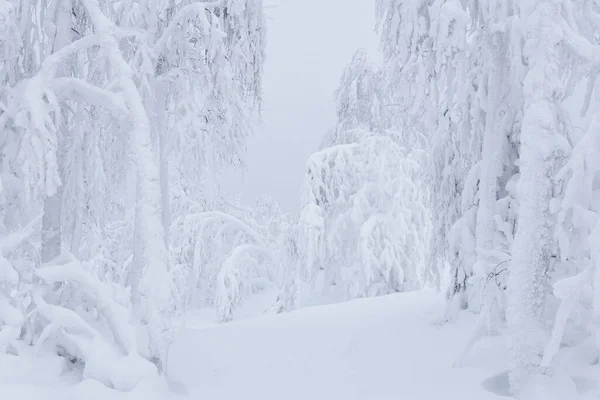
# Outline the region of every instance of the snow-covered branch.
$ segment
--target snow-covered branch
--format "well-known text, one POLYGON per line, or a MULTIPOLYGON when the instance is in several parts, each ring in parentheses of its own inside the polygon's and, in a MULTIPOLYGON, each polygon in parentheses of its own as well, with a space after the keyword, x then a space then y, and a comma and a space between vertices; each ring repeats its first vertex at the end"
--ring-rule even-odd
POLYGON ((205 35, 211 31, 220 33, 224 37, 225 33, 212 26, 206 14, 206 12, 213 8, 218 7, 222 5, 222 1, 206 2, 200 2, 196 1, 181 8, 172 19, 169 24, 154 45, 154 53, 158 55, 164 52, 168 41, 170 40, 174 31, 180 26, 193 20, 198 20, 205 35))
POLYGON ((0 253, 4 253, 9 252, 14 250, 25 240, 29 237, 33 235, 38 226, 41 221, 42 216, 40 215, 29 222, 26 226, 19 230, 11 233, 1 238, 0 239, 0 253))
POLYGON ((61 78, 56 78, 48 82, 48 87, 54 91, 58 97, 62 97, 64 99, 81 101, 88 104, 100 106, 117 111, 126 112, 127 108, 122 96, 90 84, 81 79, 66 77, 61 78))
POLYGON ((555 356, 558 352, 562 341, 567 322, 572 313, 577 306, 586 291, 584 286, 589 285, 592 269, 587 269, 573 277, 566 278, 559 281, 554 284, 554 293, 557 298, 561 300, 560 305, 556 314, 555 321, 551 336, 546 346, 540 365, 543 367, 548 367, 555 356))
POLYGON ((244 232, 259 246, 266 248, 266 245, 258 232, 248 225, 233 216, 226 213, 215 211, 189 215, 185 218, 199 220, 202 227, 209 223, 221 221, 225 222, 228 229, 236 229, 244 232))
POLYGON ((64 254, 51 262, 43 265, 36 271, 36 275, 48 283, 70 282, 78 285, 91 297, 97 310, 105 315, 114 334, 118 344, 125 354, 137 352, 135 334, 128 320, 129 316, 126 309, 112 299, 112 293, 108 288, 85 271, 79 261, 70 254, 64 254))
POLYGON ((223 323, 232 320, 234 308, 241 302, 242 298, 241 294, 245 286, 249 285, 252 280, 250 278, 251 274, 246 270, 247 266, 243 265, 243 257, 261 257, 266 261, 273 261, 273 256, 270 250, 260 246, 249 244, 243 244, 237 246, 224 261, 217 277, 216 301, 218 317, 223 323))
POLYGON ((39 73, 45 81, 46 80, 54 78, 61 64, 64 63, 67 58, 73 54, 95 46, 100 46, 104 45, 113 38, 106 35, 98 34, 94 34, 92 35, 88 35, 71 43, 45 58, 40 67, 39 73))

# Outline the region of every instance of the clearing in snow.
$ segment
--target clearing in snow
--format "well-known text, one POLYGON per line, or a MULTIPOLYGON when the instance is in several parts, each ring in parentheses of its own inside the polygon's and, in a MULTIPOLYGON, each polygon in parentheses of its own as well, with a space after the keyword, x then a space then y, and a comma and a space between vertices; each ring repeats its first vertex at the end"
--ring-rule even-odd
POLYGON ((332 305, 306 308, 288 314, 247 319, 226 324, 197 325, 183 330, 178 334, 169 354, 169 377, 183 386, 192 399, 230 400, 243 398, 267 400, 284 399, 404 399, 417 400, 446 399, 481 400, 502 398, 489 390, 505 394, 508 389, 502 380, 485 385, 487 379, 502 374, 507 365, 503 341, 500 337, 483 339, 473 349, 461 367, 453 367, 474 325, 474 316, 463 312, 457 322, 438 324, 444 309, 443 300, 430 291, 420 291, 332 305))

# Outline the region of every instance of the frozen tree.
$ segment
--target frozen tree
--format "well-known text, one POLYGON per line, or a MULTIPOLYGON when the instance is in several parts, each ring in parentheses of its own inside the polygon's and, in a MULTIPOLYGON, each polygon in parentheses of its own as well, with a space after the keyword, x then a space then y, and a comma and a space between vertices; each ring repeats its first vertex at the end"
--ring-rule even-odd
MULTIPOLYGON (((477 137, 481 144, 480 159, 476 167, 478 178, 475 236, 476 240, 476 261, 473 267, 474 279, 473 292, 483 294, 482 315, 490 319, 490 331, 498 331, 497 321, 503 319, 503 290, 506 267, 509 260, 516 216, 516 204, 514 184, 518 168, 515 164, 518 154, 516 142, 520 128, 522 98, 519 88, 510 82, 520 81, 520 69, 511 62, 515 56, 511 34, 515 30, 514 11, 511 5, 497 8, 481 7, 471 4, 472 26, 488 24, 489 28, 475 31, 469 57, 471 65, 480 65, 479 73, 475 75, 473 96, 470 105, 472 135, 477 137), (499 284, 489 284, 492 277, 499 284)), ((477 304, 476 298, 470 301, 477 304)))
MULTIPOLYGON (((293 288, 294 276, 288 271, 287 266, 295 255, 288 248, 295 237, 290 237, 294 224, 287 215, 281 214, 277 205, 272 199, 266 197, 260 200, 254 208, 245 208, 225 201, 219 208, 224 211, 204 211, 201 205, 197 205, 197 212, 188 214, 177 219, 175 223, 182 226, 172 237, 174 243, 178 243, 173 252, 177 292, 186 295, 178 301, 184 309, 198 307, 216 307, 219 321, 226 322, 233 318, 237 307, 252 294, 269 289, 277 290, 282 298, 288 295, 287 288, 293 288)), ((278 302, 285 310, 293 307, 293 295, 289 300, 281 298, 278 302)))
MULTIPOLYGON (((70 2, 63 1, 50 4, 49 9, 43 9, 41 5, 34 5, 41 13, 48 12, 42 26, 48 29, 38 42, 27 44, 42 46, 48 37, 53 40, 47 49, 51 54, 36 53, 41 57, 37 71, 33 71, 31 76, 18 82, 8 92, 1 124, 8 140, 14 140, 10 135, 19 134, 26 140, 14 141, 20 144, 15 162, 22 160, 21 171, 29 185, 20 196, 24 197, 24 208, 34 208, 43 201, 43 216, 41 244, 41 262, 48 263, 60 255, 63 245, 62 236, 72 239, 70 228, 76 224, 62 228, 61 223, 61 203, 63 199, 64 188, 71 188, 83 182, 60 177, 74 165, 64 164, 66 145, 72 137, 72 115, 65 110, 67 102, 85 103, 93 107, 102 107, 110 113, 129 115, 136 132, 143 132, 143 113, 129 102, 134 101, 137 91, 130 79, 129 96, 121 96, 78 77, 69 69, 76 58, 97 46, 105 46, 109 57, 115 65, 121 65, 125 79, 129 70, 121 55, 116 39, 109 33, 85 36, 79 39, 71 39, 73 7, 70 2)), ((31 293, 33 303, 42 311, 50 301, 58 301, 61 295, 70 292, 68 285, 52 283, 49 293, 42 295, 31 293)), ((149 237, 160 232, 146 225, 142 230, 148 233, 145 237, 139 237, 138 241, 157 251, 151 258, 160 263, 160 246, 151 245, 149 237)), ((88 2, 83 4, 89 16, 95 18, 98 25, 106 22, 96 3, 88 2)), ((31 331, 25 329, 24 336, 33 335, 40 344, 44 333, 37 332, 39 325, 31 324, 31 331)), ((154 179, 147 170, 137 181, 143 187, 154 179)), ((138 164, 151 171, 153 163, 153 157, 151 151, 146 162, 139 159, 138 164)), ((49 306, 61 313, 67 312, 72 305, 63 303, 49 306)), ((146 212, 142 219, 148 223, 152 222, 151 214, 146 212)), ((6 165, 10 165, 12 155, 8 152, 5 156, 6 165)), ((143 212, 146 200, 140 200, 139 213, 143 212)), ((30 14, 21 14, 25 27, 30 14)), ((156 272, 165 266, 153 267, 156 272)), ((45 319, 51 321, 48 315, 42 313, 45 319)), ((143 149, 139 148, 136 154, 141 155, 143 149)), ((74 190, 76 195, 82 194, 80 190, 74 190)))
POLYGON ((547 336, 544 328, 545 318, 544 308, 546 292, 547 273, 553 248, 553 239, 554 222, 550 212, 550 201, 554 195, 553 177, 564 162, 570 146, 564 136, 567 123, 557 100, 568 93, 564 81, 568 77, 570 60, 564 52, 565 34, 560 2, 549 0, 529 6, 523 5, 520 10, 522 18, 528 21, 528 29, 525 34, 526 42, 524 53, 528 60, 528 69, 524 82, 523 93, 525 100, 521 136, 519 195, 520 202, 518 224, 512 251, 512 259, 508 282, 509 291, 507 317, 511 334, 511 366, 510 379, 513 390, 518 391, 523 382, 539 365, 547 336))
MULTIPOLYGON (((571 222, 572 199, 559 214, 562 234, 557 234, 551 201, 559 192, 554 177, 571 151, 566 136, 573 142, 571 117, 563 102, 572 96, 583 76, 594 77, 593 22, 594 8, 588 3, 584 12, 570 3, 544 2, 518 5, 482 2, 433 1, 426 7, 419 1, 402 13, 404 24, 403 39, 392 39, 398 43, 409 43, 420 35, 433 44, 433 51, 426 51, 433 66, 429 76, 435 87, 429 94, 437 106, 432 112, 437 126, 424 129, 428 137, 433 132, 432 151, 433 173, 434 254, 451 265, 450 295, 462 299, 451 303, 482 313, 476 335, 500 332, 505 318, 509 324, 512 360, 511 383, 516 392, 520 386, 519 382, 538 368, 546 342, 545 317, 548 275, 574 261, 572 243, 577 243, 576 249, 581 250, 583 239, 571 240, 574 234, 593 232, 591 227, 574 229, 571 222), (428 22, 428 30, 416 31, 410 19, 410 15, 421 15, 423 23, 428 22), (566 261, 559 265, 551 265, 558 253, 566 261), (526 28, 520 21, 529 21, 526 28)), ((561 173, 563 190, 573 190, 575 183, 566 183, 571 176, 582 176, 578 169, 561 173)), ((564 300, 566 307, 574 301, 557 282, 556 296, 564 300)), ((405 56, 401 69, 394 76, 401 77, 411 58, 405 56)), ((418 57, 420 47, 412 46, 410 54, 418 57)), ((565 322, 563 307, 556 319, 565 322)), ((406 54, 396 47, 392 54, 406 54)), ((581 160, 567 165, 581 165, 581 160)), ((395 9, 386 13, 388 19, 395 9)), ((419 87, 431 87, 426 82, 419 87)))
POLYGON ((214 179, 213 173, 225 165, 239 163, 260 106, 264 30, 261 1, 204 2, 131 2, 105 3, 94 0, 70 0, 15 2, 0 2, 0 148, 2 195, 0 235, 10 243, 2 247, 2 349, 21 353, 23 342, 51 349, 68 358, 83 362, 85 375, 125 391, 157 368, 143 358, 151 359, 161 370, 170 328, 169 318, 182 294, 172 293, 169 248, 172 215, 185 215, 192 198, 212 208, 219 193, 202 193, 194 182, 214 179), (142 374, 128 383, 119 378, 129 367, 142 374), (109 365, 99 359, 103 352, 111 355, 109 365), (24 320, 17 315, 34 315, 24 320), (168 169, 176 161, 177 170, 168 169), (106 369, 114 362, 114 372, 106 369))
POLYGON ((216 284, 218 259, 228 254, 231 248, 224 245, 211 248, 216 239, 232 245, 228 237, 211 236, 203 218, 197 216, 211 213, 241 219, 239 212, 246 215, 221 196, 219 186, 220 173, 224 166, 242 166, 247 139, 252 132, 259 116, 261 104, 265 30, 261 1, 256 0, 216 2, 204 11, 207 17, 201 21, 204 25, 185 27, 178 23, 191 17, 188 11, 197 9, 184 6, 175 17, 170 32, 172 36, 156 43, 163 55, 159 60, 162 65, 178 65, 160 76, 166 95, 166 117, 158 120, 167 121, 166 132, 172 132, 174 139, 168 144, 167 159, 161 165, 168 166, 170 212, 168 217, 171 252, 170 260, 180 277, 191 275, 191 279, 177 290, 190 292, 176 293, 178 313, 192 306, 216 305, 216 284))
POLYGON ((300 218, 304 227, 299 240, 305 251, 305 278, 312 283, 322 280, 323 290, 340 300, 358 297, 373 296, 417 288, 420 284, 420 279, 425 260, 423 244, 427 240, 428 214, 420 200, 419 187, 414 180, 418 170, 418 163, 409 156, 407 151, 385 136, 372 136, 356 143, 342 144, 324 149, 312 155, 308 161, 303 193, 303 209, 300 218))
POLYGON ((522 81, 523 68, 515 64, 519 50, 514 41, 520 37, 512 6, 497 7, 492 4, 471 2, 463 12, 463 18, 467 17, 465 32, 468 42, 459 44, 460 52, 454 52, 455 64, 461 66, 457 71, 468 80, 469 85, 458 84, 461 80, 449 80, 443 84, 455 93, 454 97, 446 100, 453 113, 449 114, 462 163, 449 169, 461 169, 457 182, 463 187, 460 211, 461 217, 452 225, 450 241, 455 256, 459 263, 452 271, 451 293, 459 295, 461 305, 475 312, 481 312, 479 334, 500 332, 504 317, 505 305, 504 292, 518 209, 515 183, 519 178, 518 161, 519 153, 518 142, 522 113, 522 95, 518 86, 511 83, 522 81))
POLYGON ((468 16, 457 1, 433 1, 428 10, 427 17, 429 21, 427 40, 432 48, 424 53, 431 65, 429 72, 431 86, 429 100, 431 107, 428 112, 432 114, 437 126, 424 127, 430 138, 431 148, 431 201, 434 230, 432 245, 432 263, 439 263, 440 257, 450 265, 451 280, 447 294, 452 302, 459 302, 463 308, 466 304, 465 293, 467 280, 472 275, 472 218, 475 190, 467 185, 477 181, 468 177, 468 171, 475 157, 470 132, 464 128, 469 125, 464 116, 468 113, 467 107, 469 84, 466 42, 466 31, 468 27, 468 16), (468 82, 459 86, 459 82, 468 82))
POLYGON ((465 307, 482 314, 473 338, 488 333, 500 333, 506 318, 511 333, 512 387, 517 392, 522 380, 538 369, 546 343, 545 312, 549 307, 546 297, 548 282, 555 281, 555 296, 563 302, 556 316, 557 321, 545 362, 552 357, 569 314, 585 297, 571 295, 581 289, 594 254, 587 242, 594 236, 595 212, 590 200, 594 191, 594 164, 591 160, 595 147, 592 139, 584 138, 571 154, 569 147, 580 140, 573 132, 572 115, 566 102, 582 103, 587 110, 593 93, 596 73, 595 30, 598 12, 595 3, 552 2, 506 3, 491 1, 389 1, 377 2, 385 61, 386 87, 396 94, 393 120, 410 135, 416 130, 426 137, 432 171, 430 183, 434 227, 432 259, 449 266, 450 279, 448 291, 452 313, 465 307), (587 94, 580 97, 583 77, 589 80, 587 94), (568 165, 555 175, 570 157, 568 165))
POLYGON ((467 276, 462 271, 462 264, 455 256, 449 257, 448 236, 453 223, 461 216, 460 197, 455 194, 462 192, 463 161, 460 155, 458 138, 441 121, 449 121, 451 111, 440 103, 452 98, 453 92, 444 89, 441 74, 456 69, 453 53, 461 49, 454 44, 445 47, 445 42, 449 35, 456 43, 461 37, 462 17, 455 28, 454 9, 450 8, 441 13, 440 9, 443 2, 382 0, 377 2, 376 9, 384 59, 383 76, 387 98, 387 108, 395 131, 399 133, 399 142, 402 146, 424 150, 423 163, 434 165, 430 170, 424 169, 420 178, 424 202, 429 204, 433 220, 432 249, 427 273, 433 282, 439 282, 440 265, 451 258, 452 267, 458 279, 455 287, 459 293, 461 288, 459 275, 467 276), (435 61, 445 53, 450 55, 443 61, 435 61), (434 49, 437 39, 444 45, 434 49))
POLYGON ((387 110, 387 106, 382 84, 382 71, 378 70, 369 60, 365 49, 360 49, 354 55, 352 60, 343 72, 339 88, 336 93, 337 115, 338 123, 337 127, 326 134, 321 144, 321 149, 339 144, 347 144, 356 142, 361 139, 354 136, 354 134, 367 132, 372 133, 382 132, 389 127, 389 120, 390 114, 387 110))
MULTIPOLYGON (((544 181, 550 194, 538 201, 536 209, 546 212, 544 231, 539 228, 535 232, 548 232, 548 236, 535 236, 537 246, 546 246, 543 254, 551 260, 538 256, 537 265, 539 269, 537 282, 526 281, 522 275, 516 275, 515 279, 521 278, 520 286, 515 287, 522 293, 511 293, 515 300, 527 295, 529 299, 537 297, 537 304, 544 304, 544 292, 534 291, 549 279, 554 280, 554 295, 560 302, 555 318, 555 323, 549 342, 529 344, 529 359, 517 358, 517 368, 512 372, 516 390, 536 371, 535 362, 541 358, 541 366, 546 368, 559 349, 563 337, 571 326, 582 328, 597 338, 597 303, 598 294, 596 242, 598 238, 596 201, 597 191, 597 140, 598 118, 595 111, 590 121, 587 115, 592 99, 597 96, 595 85, 598 55, 594 30, 598 23, 598 9, 589 1, 582 6, 569 2, 560 5, 550 2, 530 10, 530 18, 553 31, 554 37, 542 29, 538 30, 537 46, 541 43, 560 53, 560 57, 546 50, 546 58, 535 64, 537 69, 529 67, 526 90, 535 88, 538 97, 537 108, 528 108, 547 119, 536 119, 531 131, 543 136, 548 146, 541 149, 551 182, 544 181), (587 127, 581 135, 570 121, 578 117, 587 127), (573 104, 582 107, 582 116, 577 116, 568 108, 573 108, 573 104), (545 18, 560 22, 560 27, 551 25, 545 18), (541 78, 551 80, 554 85, 542 84, 541 78), (542 106, 546 106, 545 113, 541 115, 542 106), (546 89, 554 91, 551 97, 546 89), (558 121, 552 125, 546 121, 558 121)), ((513 302, 515 320, 522 323, 525 317, 513 302)), ((539 320, 546 317, 542 308, 538 312, 537 329, 541 330, 543 326, 539 320)), ((512 326, 518 331, 514 338, 523 340, 524 334, 522 326, 512 326)), ((527 316, 528 324, 536 323, 529 312, 527 316)), ((517 349, 523 353, 523 343, 517 342, 517 349)), ((535 57, 536 50, 531 46, 531 57, 535 57)))
POLYGON ((515 34, 512 5, 501 6, 494 3, 447 1, 415 2, 382 2, 378 3, 383 49, 386 57, 387 83, 395 95, 394 108, 395 119, 405 132, 404 143, 419 143, 428 153, 427 162, 431 167, 426 179, 434 229, 430 270, 434 281, 437 270, 446 269, 449 276, 447 291, 449 302, 448 318, 452 318, 459 309, 468 308, 476 312, 483 311, 482 315, 491 331, 499 330, 498 320, 503 318, 505 280, 516 216, 515 182, 518 178, 516 162, 518 155, 517 142, 522 105, 520 94, 510 82, 519 78, 520 68, 513 66, 514 52, 512 39, 515 34), (416 95, 407 97, 407 89, 416 95))
POLYGON ((168 175, 173 183, 173 196, 192 196, 196 201, 206 195, 195 190, 195 181, 208 179, 225 165, 242 165, 247 137, 251 134, 260 106, 262 69, 264 45, 264 28, 261 1, 247 0, 211 4, 205 11, 203 3, 196 3, 184 7, 173 17, 173 21, 162 36, 156 40, 155 51, 160 55, 158 67, 166 71, 157 78, 162 83, 166 103, 159 108, 167 110, 167 118, 157 118, 168 122, 165 129, 175 132, 175 139, 170 145, 168 161, 178 168, 168 175), (179 25, 183 21, 191 21, 193 17, 202 24, 179 25), (167 65, 175 65, 173 69, 167 69, 167 65))
POLYGON ((299 274, 301 281, 310 283, 320 293, 337 301, 359 297, 372 296, 418 288, 422 284, 425 273, 426 254, 424 249, 429 237, 429 213, 425 206, 427 199, 422 170, 419 165, 425 160, 423 149, 425 142, 416 129, 409 134, 402 130, 410 124, 399 127, 391 108, 396 106, 391 103, 401 96, 386 86, 387 68, 377 68, 368 59, 365 50, 358 50, 344 71, 336 95, 338 124, 323 140, 320 151, 312 155, 307 163, 302 199, 302 210, 298 224, 299 274))

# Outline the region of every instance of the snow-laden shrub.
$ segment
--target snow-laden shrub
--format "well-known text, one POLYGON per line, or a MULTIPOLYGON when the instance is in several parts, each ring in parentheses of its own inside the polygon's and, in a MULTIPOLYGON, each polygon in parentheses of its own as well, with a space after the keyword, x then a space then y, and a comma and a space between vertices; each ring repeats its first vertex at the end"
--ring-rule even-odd
POLYGON ((45 347, 55 348, 58 353, 83 363, 83 377, 94 379, 118 390, 130 390, 142 380, 156 377, 158 373, 157 367, 139 354, 136 333, 130 321, 131 317, 127 293, 114 293, 120 287, 104 283, 89 273, 80 262, 70 254, 66 253, 35 270, 34 274, 39 282, 35 287, 32 294, 32 303, 34 307, 30 314, 28 325, 33 329, 31 338, 35 343, 37 350, 45 347))
POLYGON ((158 373, 156 366, 139 354, 137 343, 137 335, 132 325, 128 292, 121 286, 103 282, 90 272, 91 264, 83 265, 69 253, 64 253, 55 259, 36 268, 34 261, 26 258, 28 243, 35 231, 39 229, 40 219, 36 218, 21 230, 5 236, 0 241, 0 351, 27 356, 27 347, 32 346, 36 354, 52 353, 61 355, 76 365, 81 365, 83 377, 97 380, 118 390, 130 390, 140 381, 156 377, 158 373))
POLYGON ((268 198, 263 198, 255 208, 249 209, 223 203, 223 211, 208 211, 198 204, 174 220, 170 236, 175 246, 172 250, 173 274, 175 278, 176 292, 186 294, 177 298, 177 306, 180 311, 194 307, 216 307, 219 320, 228 321, 232 319, 236 309, 246 297, 256 292, 271 288, 283 292, 284 283, 289 277, 287 270, 288 251, 290 238, 288 232, 294 226, 288 216, 281 214, 275 202, 268 198))
POLYGON ((378 135, 373 136, 365 135, 366 139, 356 143, 333 146, 312 155, 307 163, 307 172, 303 187, 303 207, 300 218, 301 228, 299 242, 304 251, 305 280, 316 282, 322 273, 326 292, 332 291, 338 299, 372 296, 414 289, 420 286, 426 256, 424 247, 429 233, 428 213, 423 204, 420 189, 417 183, 419 165, 412 154, 387 137, 378 135))

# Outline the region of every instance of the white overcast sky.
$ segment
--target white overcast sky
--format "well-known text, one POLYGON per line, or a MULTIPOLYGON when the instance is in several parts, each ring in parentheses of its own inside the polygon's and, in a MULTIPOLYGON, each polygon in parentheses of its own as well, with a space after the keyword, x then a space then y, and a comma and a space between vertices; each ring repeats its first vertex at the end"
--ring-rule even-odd
POLYGON ((259 195, 266 194, 276 199, 284 212, 298 213, 300 205, 300 191, 306 159, 316 150, 324 133, 335 124, 335 108, 333 94, 337 87, 343 69, 358 48, 366 48, 372 55, 374 60, 378 60, 378 39, 374 30, 374 0, 265 0, 268 30, 264 79, 264 122, 261 128, 250 141, 246 158, 248 168, 244 173, 228 174, 225 180, 225 190, 232 195, 238 193, 243 203, 251 205, 259 195))

